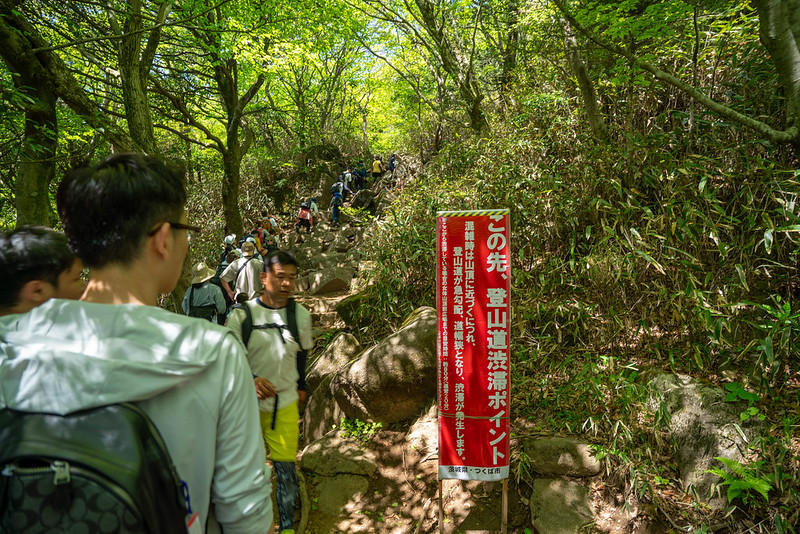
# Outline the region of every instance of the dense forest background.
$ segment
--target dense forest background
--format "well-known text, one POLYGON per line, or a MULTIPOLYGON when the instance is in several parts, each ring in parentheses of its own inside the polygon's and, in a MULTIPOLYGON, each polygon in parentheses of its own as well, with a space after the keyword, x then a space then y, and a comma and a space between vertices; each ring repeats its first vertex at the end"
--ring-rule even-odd
MULTIPOLYGON (((364 310, 363 340, 377 339, 395 327, 415 307, 434 304, 435 215, 437 210, 507 208, 512 209, 513 305, 512 395, 514 416, 532 420, 540 431, 586 435, 596 441, 610 472, 622 473, 630 490, 662 510, 677 494, 691 502, 680 520, 703 532, 712 514, 676 486, 669 443, 659 438, 660 414, 645 416, 640 371, 651 366, 690 374, 718 384, 750 404, 743 417, 763 417, 770 430, 752 445, 751 462, 734 466, 720 484, 737 490, 730 509, 751 532, 790 532, 798 522, 800 344, 798 159, 800 139, 800 0, 571 0, 161 0, 98 1, 0 0, 0 227, 37 223, 57 227, 52 191, 68 168, 115 151, 142 151, 184 164, 191 189, 189 220, 204 227, 204 242, 193 246, 191 261, 214 262, 223 235, 245 231, 263 208, 279 214, 292 212, 300 199, 323 194, 320 184, 350 163, 398 153, 409 181, 396 204, 371 231, 363 270, 371 308, 364 310)), ((517 454, 512 467, 518 480, 528 475, 524 455, 517 454)))

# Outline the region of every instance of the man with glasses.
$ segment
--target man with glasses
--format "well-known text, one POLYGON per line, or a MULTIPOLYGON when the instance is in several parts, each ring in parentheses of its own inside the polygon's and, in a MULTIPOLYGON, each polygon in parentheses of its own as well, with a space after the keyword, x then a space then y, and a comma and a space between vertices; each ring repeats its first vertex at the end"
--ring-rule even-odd
POLYGON ((135 154, 115 154, 94 165, 75 170, 62 181, 57 192, 58 210, 70 247, 90 270, 91 276, 81 301, 51 300, 28 313, 0 319, 0 406, 23 411, 65 414, 120 402, 134 402, 150 416, 165 442, 180 477, 186 484, 198 522, 206 532, 247 533, 270 532, 272 520, 270 472, 264 461, 265 449, 259 430, 259 415, 252 378, 243 348, 229 329, 157 308, 159 294, 171 292, 179 279, 191 234, 200 228, 188 224, 184 208, 186 197, 183 176, 152 157, 135 154))

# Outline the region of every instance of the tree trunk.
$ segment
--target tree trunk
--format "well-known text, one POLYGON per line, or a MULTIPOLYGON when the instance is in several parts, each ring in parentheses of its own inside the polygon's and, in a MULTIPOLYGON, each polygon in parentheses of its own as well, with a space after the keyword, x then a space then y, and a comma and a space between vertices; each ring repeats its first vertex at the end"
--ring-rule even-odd
POLYGON ((222 153, 224 173, 222 192, 222 200, 226 234, 234 233, 238 236, 243 235, 243 223, 240 210, 238 204, 242 154, 238 147, 238 132, 229 132, 227 140, 227 150, 222 153))
POLYGON ((588 121, 592 130, 593 136, 598 140, 604 140, 608 138, 608 129, 598 103, 597 96, 594 85, 578 48, 577 38, 571 25, 566 20, 562 20, 564 32, 564 44, 567 61, 578 82, 588 121))
POLYGON ((17 213, 16 226, 27 225, 55 226, 57 219, 50 203, 50 186, 55 174, 55 157, 58 141, 58 132, 56 112, 56 98, 51 85, 47 84, 40 86, 26 83, 26 76, 20 76, 19 82, 28 86, 22 91, 34 101, 26 106, 24 136, 22 145, 18 175, 15 187, 15 200, 17 213))
MULTIPOLYGON (((780 82, 784 91, 786 102, 786 122, 785 129, 800 128, 800 0, 753 0, 759 15, 759 29, 761 42, 769 53, 778 73, 780 82)), ((796 136, 792 141, 796 154, 800 158, 800 136, 796 136)))
POLYGON ((420 12, 422 25, 432 41, 444 70, 455 78, 459 93, 464 102, 465 108, 470 121, 470 127, 479 134, 489 130, 489 124, 482 108, 483 95, 475 75, 471 55, 460 49, 447 34, 445 30, 445 21, 449 20, 446 14, 438 11, 430 0, 414 0, 420 12))
MULTIPOLYGON (((31 44, 25 35, 10 24, 4 13, 0 13, 0 55, 12 73, 15 85, 26 98, 23 103, 25 115, 24 132, 20 154, 20 160, 14 191, 17 225, 34 225, 53 226, 56 221, 49 199, 49 188, 55 173, 55 156, 58 134, 55 90, 47 70, 31 50, 31 44)), ((3 12, 7 6, 3 4, 3 12)))
POLYGON ((154 156, 158 153, 154 135, 153 122, 150 111, 146 88, 146 81, 150 66, 142 63, 140 53, 143 29, 140 0, 134 0, 127 3, 126 20, 121 38, 118 42, 118 52, 123 98, 128 126, 131 136, 143 151, 154 156))

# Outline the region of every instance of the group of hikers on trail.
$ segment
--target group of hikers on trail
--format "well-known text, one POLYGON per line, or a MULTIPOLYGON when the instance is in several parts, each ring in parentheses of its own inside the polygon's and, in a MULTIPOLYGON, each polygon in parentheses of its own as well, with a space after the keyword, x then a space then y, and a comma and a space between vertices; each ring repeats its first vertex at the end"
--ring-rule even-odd
MULTIPOLYGON (((253 533, 273 531, 271 468, 275 475, 279 533, 293 534, 299 484, 294 461, 298 450, 300 405, 306 401, 305 366, 307 352, 313 345, 309 310, 292 299, 299 265, 292 254, 280 248, 280 227, 266 212, 250 232, 240 238, 226 236, 216 270, 201 262, 193 267, 191 284, 182 298, 183 316, 159 307, 160 296, 175 290, 190 243, 201 228, 188 223, 184 174, 149 155, 121 153, 70 172, 57 188, 56 205, 64 233, 40 227, 21 227, 0 236, 0 472, 14 492, 0 504, 0 530, 12 532, 43 531, 144 531, 253 533)), ((308 216, 297 215, 311 227, 316 213, 309 200, 308 216)))

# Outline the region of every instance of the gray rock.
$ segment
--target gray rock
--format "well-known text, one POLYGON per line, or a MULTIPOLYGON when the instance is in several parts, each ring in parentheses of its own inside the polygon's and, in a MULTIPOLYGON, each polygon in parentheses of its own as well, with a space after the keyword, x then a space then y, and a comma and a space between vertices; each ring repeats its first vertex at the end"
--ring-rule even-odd
POLYGON ((336 268, 315 272, 301 278, 297 281, 296 286, 298 291, 313 295, 319 295, 339 291, 348 290, 353 277, 355 273, 354 269, 350 267, 336 267, 336 268))
POLYGON ((751 440, 759 433, 763 425, 755 420, 741 421, 739 414, 748 407, 744 402, 728 402, 724 400, 726 394, 724 390, 685 375, 658 373, 650 379, 649 386, 653 394, 648 402, 648 408, 656 412, 663 406, 670 415, 669 432, 675 440, 680 477, 685 489, 695 488, 700 498, 707 499, 708 504, 715 508, 724 507, 726 502, 724 492, 716 494, 714 490, 720 478, 706 471, 714 467, 723 467, 714 457, 723 457, 741 462, 751 440))
POLYGON ((374 214, 375 202, 375 193, 370 189, 363 189, 354 196, 351 202, 351 207, 357 209, 362 208, 373 214, 374 214))
POLYGON ((523 443, 525 453, 529 457, 532 469, 538 473, 547 476, 570 476, 585 477, 597 475, 601 470, 601 464, 590 447, 590 443, 571 438, 562 438, 560 437, 529 440, 523 443))
POLYGON ((341 420, 345 413, 339 407, 330 389, 332 375, 327 375, 313 391, 309 397, 304 413, 303 435, 304 443, 309 444, 321 438, 332 430, 341 420))
POLYGON ((412 424, 407 433, 406 438, 407 443, 422 454, 438 451, 438 416, 437 405, 433 404, 429 409, 412 424))
POLYGON ((368 477, 373 475, 377 468, 377 458, 374 453, 363 448, 357 440, 342 437, 335 433, 330 433, 308 445, 302 452, 301 466, 303 470, 326 476, 332 476, 342 474, 364 475, 368 477))
POLYGON ((367 292, 363 291, 346 297, 337 304, 336 309, 337 312, 347 326, 356 329, 366 325, 370 319, 368 303, 370 298, 367 292))
POLYGON ((353 335, 346 333, 339 333, 318 357, 308 365, 306 377, 306 381, 309 391, 314 391, 325 376, 332 374, 336 372, 352 360, 362 351, 361 346, 358 341, 353 335))
POLYGON ((536 479, 533 484, 533 490, 530 501, 531 519, 535 531, 544 534, 578 534, 582 532, 582 527, 592 524, 594 520, 594 511, 590 501, 589 489, 572 481, 545 479, 536 479))
POLYGON ((338 516, 351 503, 360 501, 362 497, 368 489, 369 482, 365 477, 354 475, 339 475, 334 478, 328 477, 318 477, 316 492, 319 497, 317 504, 320 512, 332 516, 338 516))
POLYGON ((338 404, 349 418, 388 424, 410 419, 418 415, 436 393, 436 377, 437 361, 436 354, 437 316, 435 308, 423 307, 412 313, 399 331, 363 352, 359 358, 334 376, 331 387, 338 404))

